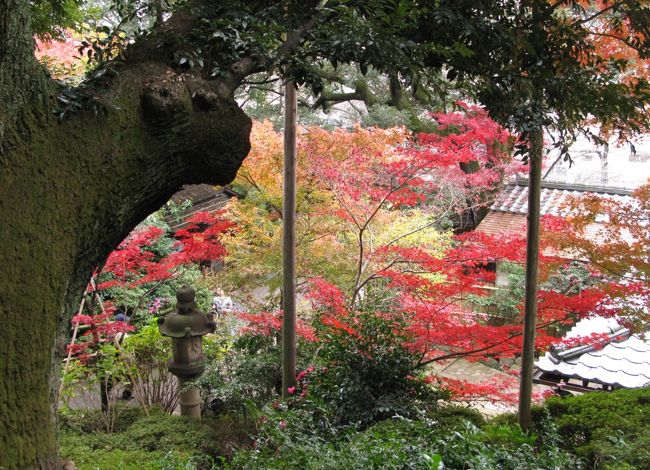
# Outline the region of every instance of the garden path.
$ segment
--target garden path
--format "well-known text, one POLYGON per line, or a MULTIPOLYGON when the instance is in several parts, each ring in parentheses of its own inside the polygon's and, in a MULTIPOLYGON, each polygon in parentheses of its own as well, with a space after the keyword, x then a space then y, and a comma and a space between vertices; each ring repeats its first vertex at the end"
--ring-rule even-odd
MULTIPOLYGON (((478 362, 471 362, 464 359, 457 359, 443 364, 433 363, 430 367, 430 371, 434 374, 441 377, 463 380, 476 384, 480 384, 491 383, 496 380, 509 379, 513 381, 513 387, 502 391, 506 393, 511 394, 516 398, 518 393, 518 383, 513 376, 478 362)), ((492 416, 506 412, 517 412, 517 405, 499 400, 491 401, 488 397, 479 401, 471 401, 469 405, 487 416, 492 416)), ((541 393, 552 388, 535 384, 533 387, 533 394, 541 393)), ((513 368, 517 369, 517 364, 513 368)))

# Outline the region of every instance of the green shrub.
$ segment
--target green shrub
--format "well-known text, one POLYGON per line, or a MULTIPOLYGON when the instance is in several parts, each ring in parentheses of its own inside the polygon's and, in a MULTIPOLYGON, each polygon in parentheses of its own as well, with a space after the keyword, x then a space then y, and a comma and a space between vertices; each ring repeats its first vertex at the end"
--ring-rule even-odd
POLYGON ((566 398, 555 397, 547 400, 546 407, 556 423, 561 437, 562 446, 585 460, 589 468, 623 468, 628 465, 632 468, 645 469, 650 468, 650 397, 650 389, 638 389, 634 390, 621 390, 614 392, 597 392, 566 398))
POLYGON ((485 423, 485 419, 480 412, 472 408, 466 406, 454 405, 445 405, 438 408, 431 412, 428 416, 436 422, 437 427, 447 430, 455 428, 465 422, 469 422, 478 427, 482 427, 485 423))
MULTIPOLYGON (((125 363, 119 359, 116 346, 112 343, 102 343, 96 349, 93 363, 85 363, 78 359, 72 359, 63 370, 62 379, 62 388, 60 396, 60 406, 64 416, 66 410, 71 410, 75 401, 84 403, 92 410, 84 410, 88 418, 81 421, 87 431, 113 432, 120 415, 126 411, 125 407, 120 404, 119 400, 122 390, 122 385, 128 382, 128 369, 125 363), (101 390, 106 392, 106 401, 101 400, 101 390), (94 409, 105 408, 104 412, 92 411, 94 409)), ((73 412, 72 419, 78 418, 73 412)))
POLYGON ((435 442, 432 438, 437 432, 436 426, 433 422, 415 421, 397 419, 387 420, 376 424, 364 431, 353 436, 345 445, 341 446, 340 458, 345 464, 345 468, 394 469, 437 469, 441 459, 435 442))
POLYGON ((310 387, 310 393, 330 408, 333 422, 342 425, 354 424, 365 426, 396 416, 415 418, 430 408, 435 407, 440 395, 432 388, 417 377, 418 372, 415 366, 418 362, 417 354, 407 348, 409 338, 404 327, 405 318, 398 313, 393 315, 377 313, 372 305, 368 309, 350 312, 346 322, 355 325, 354 331, 323 324, 319 326, 321 340, 320 359, 325 367, 317 368, 310 387))
POLYGON ((475 411, 459 407, 445 407, 430 413, 427 418, 416 420, 397 418, 378 422, 362 431, 351 427, 345 429, 332 427, 327 430, 317 412, 311 417, 306 409, 284 409, 282 404, 277 411, 265 410, 264 421, 254 449, 244 450, 236 454, 228 467, 232 469, 281 469, 294 468, 320 470, 325 469, 418 469, 437 470, 441 461, 447 469, 473 469, 498 470, 553 469, 570 470, 578 467, 571 454, 558 449, 558 434, 549 419, 542 425, 538 436, 526 436, 517 426, 499 425, 484 431, 465 418, 469 417, 479 424, 485 422, 475 411))
POLYGON ((131 389, 136 400, 148 407, 159 406, 170 414, 177 407, 179 398, 178 381, 168 370, 168 361, 172 355, 172 346, 171 339, 160 334, 156 319, 152 316, 147 324, 141 327, 137 333, 127 336, 123 342, 121 358, 125 361, 131 372, 131 389))
MULTIPOLYGON (((61 431, 65 432, 81 434, 88 433, 93 433, 103 428, 97 424, 103 422, 102 411, 98 409, 88 409, 74 410, 66 407, 59 410, 58 417, 61 431)), ((123 432, 136 421, 144 416, 142 409, 138 407, 130 406, 124 403, 120 403, 115 406, 116 419, 113 428, 113 432, 123 432)))
POLYGON ((404 468, 423 469, 438 468, 435 454, 430 455, 426 449, 428 428, 425 423, 403 420, 389 420, 378 423, 362 432, 356 432, 352 427, 344 430, 333 428, 333 433, 314 432, 321 426, 308 418, 306 414, 292 410, 281 414, 284 419, 273 418, 265 423, 262 430, 263 439, 257 441, 256 448, 239 452, 234 457, 228 468, 235 469, 281 469, 296 468, 313 470, 322 469, 352 470, 361 469, 400 469, 404 468))
POLYGON ((213 463, 222 459, 231 457, 237 448, 250 442, 248 435, 253 429, 250 420, 230 415, 199 420, 183 417, 169 415, 159 410, 153 410, 150 416, 135 419, 135 413, 118 425, 119 431, 112 434, 84 432, 84 419, 90 419, 90 415, 78 413, 74 420, 68 417, 62 423, 61 454, 63 458, 73 460, 79 468, 105 469, 176 468, 211 468, 213 463))
POLYGON ((533 434, 526 434, 519 426, 499 425, 488 425, 483 428, 484 433, 478 438, 483 442, 498 445, 507 448, 515 449, 520 446, 524 445, 533 446, 536 440, 536 436, 533 434))
POLYGON ((65 460, 73 461, 77 469, 84 470, 106 469, 115 470, 145 470, 176 469, 187 468, 186 466, 191 457, 172 451, 149 451, 142 449, 131 450, 96 448, 95 444, 87 441, 87 436, 63 433, 60 440, 60 451, 65 460))
POLYGON ((203 469, 216 467, 230 469, 280 469, 297 468, 309 470, 404 469, 437 470, 441 461, 449 469, 521 470, 530 469, 552 469, 569 470, 577 467, 570 454, 559 449, 558 444, 560 438, 552 421, 545 419, 539 425, 534 436, 526 436, 516 426, 505 422, 484 424, 483 418, 473 410, 462 407, 443 407, 430 411, 426 417, 416 420, 397 418, 380 421, 361 431, 355 426, 344 427, 331 425, 328 408, 308 399, 278 402, 260 409, 249 403, 247 420, 230 414, 200 421, 167 415, 159 411, 148 417, 136 418, 135 412, 115 427, 120 431, 113 434, 77 432, 83 428, 83 417, 66 418, 61 441, 61 454, 82 469, 170 469, 192 468, 203 469), (250 434, 257 436, 253 443, 248 439, 250 434), (477 424, 484 425, 483 431, 477 424))
POLYGON ((271 399, 279 396, 282 380, 280 352, 279 347, 273 344, 272 338, 255 335, 243 335, 235 343, 221 358, 209 362, 204 373, 196 382, 201 389, 203 399, 206 409, 218 413, 244 410, 246 401, 251 401, 261 406, 271 399))
MULTIPOLYGON (((219 352, 209 357, 205 372, 195 382, 200 388, 206 412, 212 412, 216 414, 233 411, 246 412, 246 403, 252 402, 261 407, 271 400, 279 398, 281 394, 282 378, 280 347, 273 337, 256 334, 243 334, 237 338, 229 348, 218 342, 213 348, 219 352)), ((301 341, 298 346, 298 370, 306 368, 307 358, 312 356, 314 345, 301 341)))
POLYGON ((121 449, 144 449, 149 451, 192 450, 211 455, 217 455, 218 451, 216 447, 218 440, 218 436, 215 431, 204 423, 187 417, 171 416, 160 413, 152 413, 151 415, 136 421, 122 433, 114 434, 110 440, 111 447, 121 449))

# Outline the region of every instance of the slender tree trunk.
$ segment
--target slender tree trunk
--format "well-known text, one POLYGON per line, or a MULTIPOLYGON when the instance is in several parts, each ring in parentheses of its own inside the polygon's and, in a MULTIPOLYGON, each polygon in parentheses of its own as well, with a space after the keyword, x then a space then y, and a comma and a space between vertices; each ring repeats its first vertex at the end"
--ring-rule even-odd
MULTIPOLYGON (((0 468, 60 468, 57 447, 56 407, 60 359, 64 356, 70 322, 90 275, 135 225, 162 205, 184 183, 224 184, 232 180, 249 147, 250 122, 234 101, 229 87, 174 68, 172 46, 157 37, 134 46, 115 76, 107 77, 89 101, 98 105, 67 113, 63 120, 55 119, 53 111, 61 109, 56 97, 61 91, 34 59, 29 17, 29 1, 7 0, 0 4, 0 221, 0 433, 0 468)), ((163 27, 175 35, 192 26, 186 17, 167 21, 163 27)))
POLYGON ((156 15, 155 24, 157 26, 161 25, 164 21, 164 15, 163 0, 156 0, 155 7, 155 17, 156 15))
POLYGON ((598 152, 598 154, 600 161, 600 184, 603 186, 607 186, 608 182, 608 166, 609 144, 606 142, 598 152))
POLYGON ((110 394, 111 388, 108 381, 109 379, 103 376, 100 381, 100 393, 101 411, 106 414, 108 414, 110 410, 110 394))
POLYGON ((538 273, 540 209, 541 177, 541 171, 543 151, 543 133, 541 129, 531 130, 530 139, 530 163, 528 189, 527 244, 526 257, 525 286, 525 298, 522 357, 518 413, 519 423, 522 429, 529 430, 531 418, 532 377, 533 373, 535 346, 535 334, 537 310, 538 273))
POLYGON ((296 249, 295 245, 296 227, 296 129, 297 109, 297 91, 293 82, 287 82, 285 89, 284 159, 283 218, 283 286, 282 297, 283 319, 282 357, 283 367, 282 395, 285 399, 289 396, 288 389, 295 385, 296 365, 296 249))

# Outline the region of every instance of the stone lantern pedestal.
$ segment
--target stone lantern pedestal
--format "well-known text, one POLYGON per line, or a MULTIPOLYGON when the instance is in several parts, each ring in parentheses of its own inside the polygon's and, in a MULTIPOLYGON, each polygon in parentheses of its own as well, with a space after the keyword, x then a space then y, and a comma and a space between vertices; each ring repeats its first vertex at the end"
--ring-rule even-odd
POLYGON ((168 365, 169 371, 178 377, 181 388, 180 401, 181 415, 201 418, 201 402, 199 389, 193 386, 185 387, 187 382, 201 375, 204 369, 204 361, 202 351, 202 337, 215 331, 215 322, 207 315, 196 308, 195 292, 192 288, 185 286, 176 291, 177 305, 176 309, 164 317, 158 318, 159 330, 162 335, 172 338, 173 356, 168 365))

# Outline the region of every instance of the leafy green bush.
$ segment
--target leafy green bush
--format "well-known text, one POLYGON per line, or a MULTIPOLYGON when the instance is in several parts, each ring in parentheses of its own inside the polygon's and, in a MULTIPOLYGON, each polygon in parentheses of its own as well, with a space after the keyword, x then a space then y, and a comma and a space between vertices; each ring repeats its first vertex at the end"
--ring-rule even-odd
POLYGON ((68 414, 63 421, 60 452, 63 458, 71 460, 80 468, 104 469, 193 468, 211 468, 213 463, 232 455, 238 447, 249 443, 248 435, 253 429, 250 420, 235 416, 227 415, 216 418, 205 418, 200 421, 194 419, 168 415, 160 410, 154 409, 149 417, 138 417, 139 411, 124 415, 125 419, 119 422, 113 434, 85 432, 84 420, 90 419, 88 413, 77 412, 68 414))
POLYGON ((439 394, 417 377, 417 356, 405 346, 408 338, 398 316, 379 315, 371 308, 351 313, 347 323, 355 325, 355 331, 322 325, 319 335, 322 339, 320 343, 320 359, 325 367, 317 368, 309 393, 329 406, 335 423, 344 425, 354 423, 364 426, 395 416, 414 418, 436 405, 439 394))
POLYGON ((89 411, 84 425, 91 427, 96 431, 113 432, 120 413, 124 412, 124 407, 120 406, 118 402, 124 384, 129 382, 129 368, 119 355, 116 345, 111 342, 106 342, 98 345, 92 362, 86 363, 75 357, 62 368, 62 387, 60 397, 60 406, 63 411, 70 410, 74 405, 75 401, 81 402, 93 409, 101 407, 102 412, 89 411))
POLYGON ((328 432, 324 431, 325 427, 319 418, 312 419, 306 410, 289 410, 268 417, 261 429, 255 448, 241 451, 235 455, 227 468, 236 469, 285 469, 289 468, 312 469, 395 469, 408 468, 425 469, 438 468, 432 464, 437 461, 435 454, 430 455, 420 446, 426 443, 426 424, 403 420, 389 420, 377 424, 360 433, 353 428, 344 429, 331 427, 328 432))
POLYGON ((542 419, 533 435, 524 435, 516 425, 503 420, 486 424, 476 411, 462 407, 443 407, 430 411, 427 416, 417 420, 397 418, 380 421, 360 431, 356 426, 334 426, 329 420, 329 409, 307 398, 285 402, 275 402, 261 409, 249 402, 247 409, 248 418, 226 415, 200 421, 167 415, 159 411, 148 417, 138 417, 138 412, 126 414, 123 422, 117 422, 116 433, 79 433, 83 427, 83 413, 73 419, 69 416, 62 422, 61 454, 82 469, 178 469, 184 468, 267 469, 295 468, 319 470, 330 469, 418 469, 437 470, 441 462, 448 469, 522 470, 529 469, 548 469, 569 470, 579 468, 571 454, 559 448, 560 435, 550 419, 542 419), (250 441, 249 435, 256 435, 254 442, 250 441))
POLYGON ((323 434, 321 425, 309 419, 307 415, 292 409, 268 415, 254 449, 243 450, 236 454, 227 469, 281 469, 294 468, 318 470, 323 469, 396 469, 438 469, 441 463, 448 469, 516 470, 533 469, 553 469, 570 470, 578 467, 572 455, 557 448, 558 436, 550 421, 546 423, 541 436, 526 437, 518 428, 506 429, 506 425, 485 432, 463 417, 470 416, 480 423, 484 421, 478 415, 461 408, 452 407, 439 414, 432 412, 428 418, 417 420, 399 418, 381 421, 360 432, 353 428, 323 434))
POLYGON ((63 433, 60 440, 61 452, 65 459, 74 462, 76 468, 83 470, 109 469, 114 470, 152 470, 196 468, 191 466, 192 458, 174 451, 149 451, 141 449, 131 450, 96 448, 89 444, 83 436, 73 435, 63 433))
POLYGON ((123 432, 111 436, 110 443, 111 447, 122 449, 144 449, 150 451, 187 450, 194 450, 211 455, 215 455, 219 452, 215 446, 218 441, 218 437, 214 430, 204 423, 186 417, 170 416, 159 413, 152 413, 151 415, 136 421, 123 432))
POLYGON ((256 335, 242 335, 221 358, 209 362, 204 373, 196 382, 201 389, 205 407, 216 413, 245 409, 245 402, 251 401, 261 406, 269 400, 278 396, 280 392, 282 380, 280 353, 279 347, 273 343, 272 338, 256 335))
POLYGON ((561 437, 561 445, 585 460, 588 468, 631 468, 646 469, 650 467, 650 389, 637 389, 635 390, 621 390, 614 392, 597 392, 566 398, 555 397, 547 400, 546 407, 556 423, 561 437))
POLYGON ((485 419, 480 412, 472 408, 466 406, 454 405, 445 405, 440 407, 433 411, 428 416, 429 418, 434 420, 438 428, 444 430, 452 429, 460 425, 465 422, 469 422, 476 426, 481 427, 486 423, 485 419))
MULTIPOLYGON (((61 431, 65 433, 81 434, 88 433, 94 433, 98 431, 105 431, 98 425, 104 418, 100 409, 88 409, 74 410, 67 407, 61 407, 58 412, 59 424, 61 431)), ((144 416, 142 409, 138 407, 129 406, 123 403, 120 403, 115 406, 116 419, 113 428, 113 432, 123 432, 136 421, 144 416)))
POLYGON ((171 338, 161 336, 155 318, 151 318, 147 324, 136 333, 126 337, 123 344, 121 357, 131 370, 131 389, 138 402, 148 407, 157 405, 169 413, 173 412, 179 402, 179 388, 177 379, 168 370, 168 361, 172 354, 171 338))

